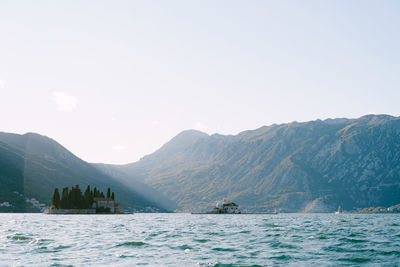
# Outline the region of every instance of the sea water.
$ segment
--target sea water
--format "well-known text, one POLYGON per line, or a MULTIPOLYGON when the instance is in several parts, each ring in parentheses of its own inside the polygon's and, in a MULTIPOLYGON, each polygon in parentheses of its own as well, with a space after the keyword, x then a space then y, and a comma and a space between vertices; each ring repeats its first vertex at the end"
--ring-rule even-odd
POLYGON ((400 215, 391 214, 383 215, 349 214, 289 214, 267 215, 212 215, 166 214, 98 215, 55 215, 33 214, 0 214, 0 266, 136 266, 140 265, 157 266, 266 266, 274 265, 292 266, 320 266, 355 265, 359 264, 396 266, 400 264, 400 215))

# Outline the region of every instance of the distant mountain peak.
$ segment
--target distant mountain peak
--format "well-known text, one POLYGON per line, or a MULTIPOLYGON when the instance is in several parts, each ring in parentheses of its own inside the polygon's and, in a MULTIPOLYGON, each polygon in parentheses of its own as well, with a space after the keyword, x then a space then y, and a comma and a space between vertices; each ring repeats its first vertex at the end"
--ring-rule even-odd
POLYGON ((192 129, 187 129, 189 130, 185 130, 179 133, 176 137, 193 137, 191 138, 200 137, 206 137, 210 136, 208 134, 201 131, 192 129))
POLYGON ((50 138, 44 135, 39 134, 34 132, 28 132, 22 135, 25 136, 31 136, 45 138, 50 138))
POLYGON ((185 130, 180 133, 173 138, 167 143, 162 147, 169 147, 177 145, 180 146, 184 145, 188 145, 198 141, 199 139, 203 138, 207 138, 210 136, 209 135, 203 132, 196 130, 185 130))

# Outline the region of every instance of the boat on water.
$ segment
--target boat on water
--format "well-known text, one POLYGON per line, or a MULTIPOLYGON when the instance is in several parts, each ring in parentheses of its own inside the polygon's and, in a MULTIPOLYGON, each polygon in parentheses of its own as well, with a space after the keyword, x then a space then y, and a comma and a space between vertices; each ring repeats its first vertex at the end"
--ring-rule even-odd
POLYGON ((339 206, 337 211, 335 211, 335 214, 341 214, 342 213, 341 206, 339 206))

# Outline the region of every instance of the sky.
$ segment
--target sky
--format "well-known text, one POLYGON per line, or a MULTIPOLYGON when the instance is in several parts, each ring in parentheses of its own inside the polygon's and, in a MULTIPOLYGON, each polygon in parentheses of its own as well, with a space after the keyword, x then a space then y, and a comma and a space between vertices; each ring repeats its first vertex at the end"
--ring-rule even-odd
POLYGON ((85 161, 119 164, 133 162, 153 152, 183 130, 196 129, 207 133, 233 134, 271 124, 341 117, 354 118, 367 114, 383 114, 400 116, 400 1, 372 1, 365 0, 305 1, 260 1, 210 0, 194 1, 154 0, 138 1, 102 0, 36 1, 2 0, 0 4, 0 131, 18 133, 34 132, 51 137, 85 161))

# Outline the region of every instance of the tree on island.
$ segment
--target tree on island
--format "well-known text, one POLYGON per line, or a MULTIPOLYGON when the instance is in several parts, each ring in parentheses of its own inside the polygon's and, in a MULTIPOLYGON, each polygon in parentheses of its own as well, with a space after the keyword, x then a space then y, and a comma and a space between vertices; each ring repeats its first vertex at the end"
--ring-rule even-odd
POLYGON ((94 200, 93 193, 94 192, 90 190, 90 186, 88 185, 86 189, 83 197, 84 205, 86 207, 90 207, 92 204, 94 200))
MULTIPOLYGON (((104 193, 100 191, 95 187, 94 187, 93 191, 91 190, 89 184, 83 194, 78 185, 74 186, 73 185, 70 191, 68 187, 63 187, 61 198, 59 192, 58 188, 55 188, 53 196, 51 200, 51 205, 53 209, 86 209, 91 208, 96 198, 105 198, 104 193)), ((114 200, 114 192, 111 192, 110 188, 108 188, 107 193, 107 198, 114 200)))
POLYGON ((51 201, 52 205, 54 205, 55 208, 59 208, 61 203, 60 195, 58 189, 59 188, 55 188, 55 190, 51 201))
POLYGON ((69 208, 69 192, 68 187, 64 187, 66 188, 63 188, 61 201, 60 206, 61 207, 57 207, 56 205, 56 208, 66 209, 69 208))

